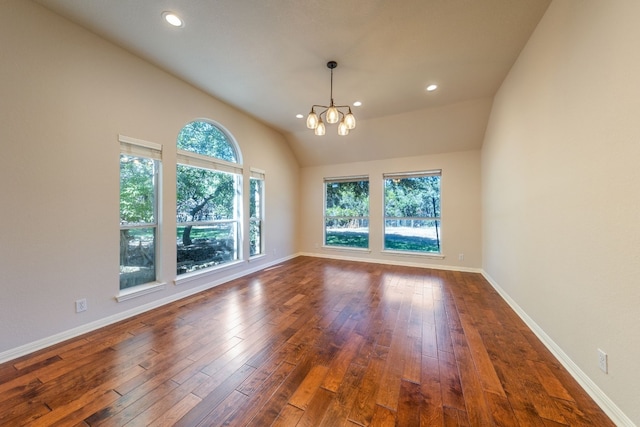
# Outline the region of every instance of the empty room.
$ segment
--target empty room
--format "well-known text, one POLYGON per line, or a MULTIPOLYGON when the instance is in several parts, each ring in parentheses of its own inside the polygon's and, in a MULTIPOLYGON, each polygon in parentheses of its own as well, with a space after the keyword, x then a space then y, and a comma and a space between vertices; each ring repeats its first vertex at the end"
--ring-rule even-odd
POLYGON ((640 26, 640 3, 630 0, 344 0, 340 1, 0 0, 3 23, 0 29, 0 222, 0 426, 63 426, 636 426, 640 425, 640 167, 640 26))

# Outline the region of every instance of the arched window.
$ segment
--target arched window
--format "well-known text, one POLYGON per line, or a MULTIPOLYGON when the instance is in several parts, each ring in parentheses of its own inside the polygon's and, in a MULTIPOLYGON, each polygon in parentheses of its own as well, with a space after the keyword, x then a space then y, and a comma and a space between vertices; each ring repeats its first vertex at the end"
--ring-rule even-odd
POLYGON ((183 150, 233 163, 239 163, 237 147, 230 137, 220 128, 208 122, 199 121, 195 121, 188 124, 183 128, 178 136, 177 143, 177 149, 183 150))
POLYGON ((177 139, 177 173, 176 177, 177 195, 177 275, 213 267, 239 259, 240 243, 240 217, 242 168, 240 162, 240 152, 234 140, 221 126, 205 121, 195 121, 186 125, 180 132, 177 139))

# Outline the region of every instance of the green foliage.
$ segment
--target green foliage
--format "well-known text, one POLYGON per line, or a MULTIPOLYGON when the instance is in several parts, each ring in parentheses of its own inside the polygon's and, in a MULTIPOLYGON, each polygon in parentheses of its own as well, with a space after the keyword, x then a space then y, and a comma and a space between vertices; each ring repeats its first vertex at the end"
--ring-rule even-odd
POLYGON ((331 217, 340 216, 344 217, 355 216, 368 216, 369 212, 369 183, 367 179, 362 181, 344 182, 326 182, 326 216, 331 217))
POLYGON ((400 179, 385 179, 385 217, 415 217, 440 218, 440 176, 425 176, 423 177, 412 177, 400 179))
POLYGON ((251 220, 249 226, 250 250, 250 257, 261 253, 262 250, 261 241, 262 232, 261 227, 261 222, 258 220, 251 220))
POLYGON ((392 250, 416 252, 439 253, 440 251, 439 241, 433 238, 416 236, 406 236, 394 234, 386 234, 384 242, 385 243, 384 248, 387 250, 392 250))
POLYGON ((133 157, 122 154, 120 157, 120 220, 121 224, 127 224, 150 223, 154 222, 154 205, 155 195, 154 186, 155 162, 150 159, 138 157, 133 157))
POLYGON ((327 230, 325 238, 325 244, 328 246, 338 246, 362 248, 368 248, 369 242, 369 233, 337 230, 327 230))
POLYGON ((260 179, 250 178, 250 198, 249 211, 250 218, 260 218, 262 215, 261 209, 262 209, 263 186, 264 182, 260 179))
POLYGON ((227 135, 217 127, 209 123, 200 121, 195 121, 186 125, 179 134, 177 140, 177 148, 208 156, 217 158, 231 162, 237 163, 238 161, 234 146, 228 139, 227 135))
POLYGON ((182 165, 177 165, 177 214, 178 222, 215 220, 222 219, 233 219, 234 215, 235 181, 235 176, 231 174, 182 165))
MULTIPOLYGON (((229 226, 225 224, 217 227, 195 227, 190 231, 190 235, 192 239, 197 240, 212 240, 225 239, 229 237, 229 226)), ((178 239, 181 239, 186 227, 182 226, 178 226, 176 235, 178 239)))

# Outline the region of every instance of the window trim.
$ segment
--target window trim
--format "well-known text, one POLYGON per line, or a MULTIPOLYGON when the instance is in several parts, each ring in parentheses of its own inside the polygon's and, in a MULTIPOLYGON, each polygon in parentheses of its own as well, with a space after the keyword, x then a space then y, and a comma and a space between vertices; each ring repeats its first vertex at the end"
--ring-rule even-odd
POLYGON ((241 175, 243 174, 243 169, 241 165, 224 160, 219 158, 207 156, 185 150, 177 149, 176 162, 183 165, 187 166, 207 169, 234 174, 241 175))
POLYGON ((136 157, 146 157, 161 161, 162 159, 162 144, 152 142, 134 138, 119 134, 118 139, 120 143, 120 153, 136 157))
POLYGON ((442 175, 442 169, 431 169, 433 170, 417 171, 399 172, 387 173, 383 173, 383 179, 388 178, 400 178, 398 179, 415 177, 438 176, 442 175))

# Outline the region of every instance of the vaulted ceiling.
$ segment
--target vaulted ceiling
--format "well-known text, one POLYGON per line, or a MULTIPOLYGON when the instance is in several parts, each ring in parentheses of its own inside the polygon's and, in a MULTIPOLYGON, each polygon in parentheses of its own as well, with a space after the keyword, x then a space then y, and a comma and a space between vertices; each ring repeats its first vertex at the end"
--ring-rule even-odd
POLYGON ((494 95, 547 8, 550 0, 137 0, 34 0, 39 3, 275 128, 284 134, 301 164, 305 166, 409 156, 480 148, 494 95), (325 136, 315 136, 296 115, 306 115, 313 104, 328 105, 330 96, 330 72, 326 65, 330 59, 339 62, 334 74, 333 96, 337 105, 362 101, 362 106, 353 109, 359 124, 348 136, 338 137, 335 125, 329 125, 325 136), (184 27, 170 27, 161 17, 164 11, 176 12, 184 21, 184 27), (433 82, 439 87, 430 93, 424 89, 433 82))

